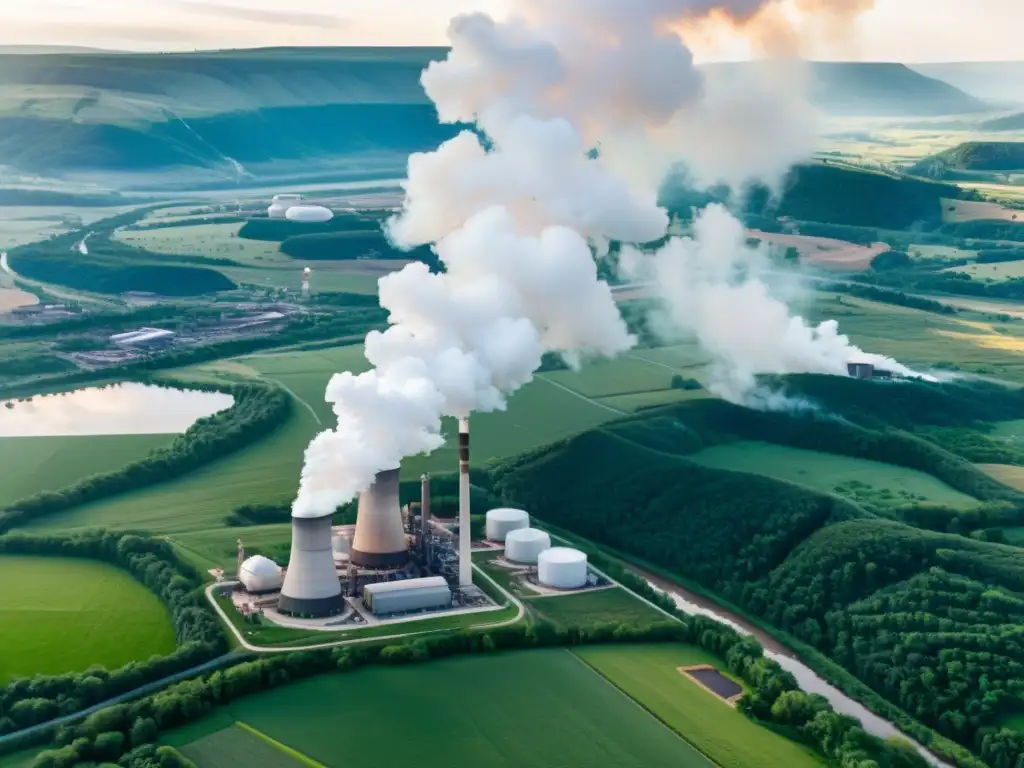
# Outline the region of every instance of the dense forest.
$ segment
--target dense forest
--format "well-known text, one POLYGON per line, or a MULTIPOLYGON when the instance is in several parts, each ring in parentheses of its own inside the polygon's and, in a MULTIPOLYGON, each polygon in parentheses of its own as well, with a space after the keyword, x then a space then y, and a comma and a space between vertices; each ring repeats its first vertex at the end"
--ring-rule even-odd
POLYGON ((131 534, 108 532, 100 530, 66 537, 11 534, 0 538, 0 554, 24 554, 97 559, 125 569, 161 599, 170 611, 178 643, 178 650, 169 656, 134 662, 115 670, 93 667, 81 672, 16 679, 0 690, 0 734, 13 732, 67 714, 73 713, 150 682, 161 679, 209 660, 227 650, 218 619, 203 599, 199 589, 203 581, 195 570, 178 559, 167 542, 131 534))
POLYGON ((235 398, 231 408, 198 420, 167 447, 157 450, 115 472, 88 477, 67 488, 45 491, 0 510, 0 532, 5 532, 30 520, 75 506, 179 476, 250 444, 283 423, 291 413, 292 400, 286 391, 278 387, 260 383, 218 386, 195 386, 199 388, 227 392, 235 398))
MULTIPOLYGON (((1020 393, 981 385, 890 385, 817 377, 792 377, 790 393, 816 398, 830 413, 770 414, 714 402, 655 409, 498 464, 491 472, 494 492, 547 522, 662 567, 711 589, 827 656, 872 689, 865 702, 927 742, 936 737, 918 722, 964 745, 998 768, 1013 768, 1024 755, 1024 734, 999 726, 1003 718, 1019 713, 1024 691, 1024 601, 1024 560, 1019 549, 985 541, 987 529, 1020 522, 1024 507, 1018 494, 986 478, 960 457, 902 429, 941 424, 950 429, 1020 414, 1020 393), (989 502, 966 511, 919 504, 886 511, 887 520, 858 504, 778 480, 697 466, 685 457, 708 445, 735 439, 756 439, 914 466, 989 502), (898 428, 883 425, 890 416, 898 428), (893 705, 917 720, 907 720, 893 705)), ((971 758, 945 750, 961 766, 971 758)))

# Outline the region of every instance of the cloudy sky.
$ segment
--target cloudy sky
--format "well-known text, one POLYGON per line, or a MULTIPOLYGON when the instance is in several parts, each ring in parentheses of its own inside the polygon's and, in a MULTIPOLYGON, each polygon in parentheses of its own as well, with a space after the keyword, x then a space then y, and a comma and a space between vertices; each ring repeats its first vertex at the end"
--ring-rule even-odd
MULTIPOLYGON (((503 0, 0 0, 0 45, 68 45, 133 50, 169 50, 294 45, 443 45, 447 20, 457 12, 480 10, 502 13, 503 0)), ((860 17, 855 45, 809 51, 814 58, 904 61, 1009 60, 1024 58, 1019 42, 1024 23, 1024 0, 874 0, 874 8, 860 17)), ((741 58, 743 49, 704 51, 695 45, 699 58, 741 58)))

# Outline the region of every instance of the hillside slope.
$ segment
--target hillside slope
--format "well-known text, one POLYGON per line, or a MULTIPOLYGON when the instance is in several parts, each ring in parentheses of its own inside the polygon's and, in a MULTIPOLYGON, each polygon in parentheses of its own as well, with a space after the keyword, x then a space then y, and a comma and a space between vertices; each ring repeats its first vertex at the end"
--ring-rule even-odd
POLYGON ((922 160, 910 169, 910 173, 936 178, 942 178, 950 172, 963 171, 988 172, 1000 172, 1024 170, 1024 141, 993 141, 989 142, 973 141, 963 143, 950 149, 922 160))
POLYGON ((1010 62, 961 62, 922 64, 911 65, 914 70, 927 76, 941 80, 979 99, 997 103, 1024 104, 1024 61, 1012 61, 1010 62))
POLYGON ((1024 111, 993 119, 982 122, 979 127, 983 130, 988 131, 1017 131, 1024 130, 1024 111))

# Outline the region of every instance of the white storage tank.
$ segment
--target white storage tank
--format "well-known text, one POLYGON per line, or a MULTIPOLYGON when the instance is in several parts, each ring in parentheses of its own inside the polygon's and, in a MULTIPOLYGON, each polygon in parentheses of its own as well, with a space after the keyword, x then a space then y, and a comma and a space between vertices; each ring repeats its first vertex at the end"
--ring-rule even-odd
POLYGON ((550 537, 546 532, 531 528, 521 528, 510 531, 507 535, 505 541, 505 557, 510 561, 527 564, 536 564, 540 554, 551 547, 550 537))
POLYGON ((329 221, 333 218, 334 214, 330 209, 322 206, 315 206, 297 205, 287 209, 285 216, 289 220, 304 223, 321 223, 329 221))
POLYGON ((274 196, 271 205, 268 209, 268 217, 280 219, 286 218, 287 211, 301 202, 301 195, 295 194, 280 194, 274 196))
POLYGON ((509 532, 529 527, 529 514, 523 510, 508 508, 497 508, 486 512, 486 539, 504 543, 509 532))
POLYGON ((564 547, 555 547, 547 549, 538 556, 538 579, 542 585, 560 589, 573 589, 586 586, 588 571, 586 554, 578 550, 564 547))
POLYGON ((370 584, 364 587, 362 597, 364 605, 376 616, 431 609, 440 609, 450 607, 452 602, 451 591, 445 579, 439 576, 428 577, 370 584))
POLYGON ((242 565, 238 576, 246 591, 252 594, 257 594, 277 591, 281 589, 283 581, 282 569, 270 559, 260 555, 255 555, 245 560, 242 565))
POLYGON ((335 559, 340 557, 347 558, 350 553, 351 544, 350 537, 345 534, 335 534, 332 538, 332 548, 335 559))

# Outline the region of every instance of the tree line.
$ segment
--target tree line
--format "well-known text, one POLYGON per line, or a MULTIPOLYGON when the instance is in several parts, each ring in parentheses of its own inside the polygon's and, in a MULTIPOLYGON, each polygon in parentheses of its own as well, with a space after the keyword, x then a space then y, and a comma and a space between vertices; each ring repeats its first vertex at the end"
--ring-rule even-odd
POLYGON ((292 400, 286 391, 279 387, 261 383, 228 385, 197 384, 194 388, 229 393, 235 398, 231 408, 198 420, 168 446, 154 451, 147 456, 111 473, 90 476, 63 490, 45 491, 11 505, 0 513, 0 534, 28 521, 82 504, 178 477, 250 444, 285 422, 291 414, 292 400))
POLYGON ((0 537, 0 554, 37 555, 94 559, 114 565, 125 570, 160 598, 170 612, 178 646, 175 652, 167 656, 132 662, 116 670, 95 666, 81 672, 14 679, 0 690, 0 734, 10 733, 82 710, 110 698, 208 661, 226 651, 226 642, 217 618, 201 595, 202 580, 197 572, 178 558, 167 542, 129 533, 110 532, 101 530, 68 536, 31 536, 12 534, 0 537))

